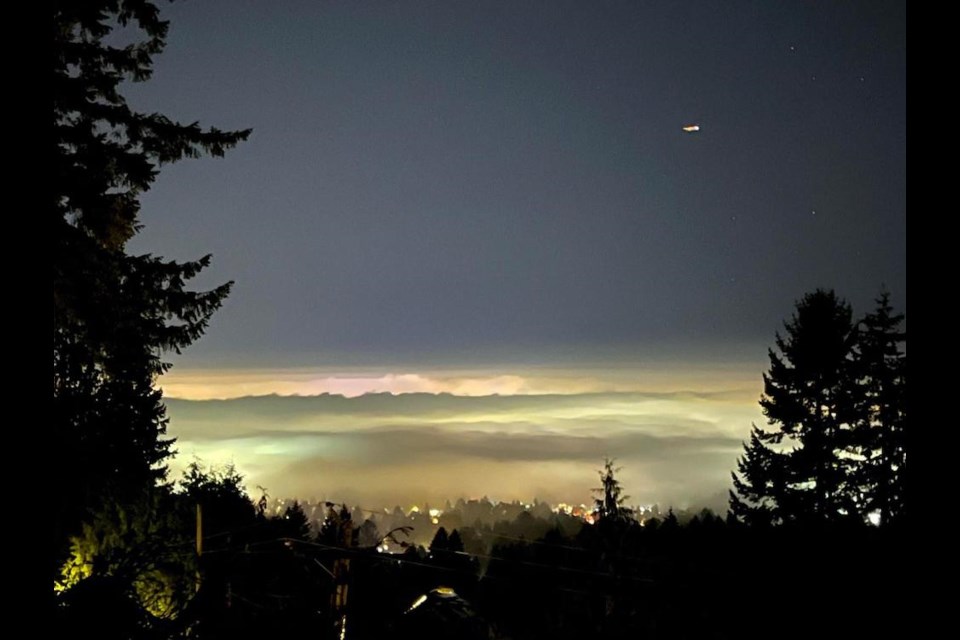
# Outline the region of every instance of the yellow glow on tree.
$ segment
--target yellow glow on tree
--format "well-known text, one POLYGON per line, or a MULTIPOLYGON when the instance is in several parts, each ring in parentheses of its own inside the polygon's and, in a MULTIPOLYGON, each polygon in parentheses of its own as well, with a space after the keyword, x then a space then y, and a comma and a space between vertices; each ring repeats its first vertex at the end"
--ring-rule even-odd
POLYGON ((62 594, 74 588, 83 581, 97 576, 118 578, 130 587, 128 595, 144 610, 156 618, 175 619, 193 595, 192 583, 196 570, 196 561, 190 537, 185 534, 176 509, 165 503, 170 497, 155 493, 132 505, 107 505, 82 527, 81 533, 70 538, 70 553, 54 586, 55 591, 62 594))

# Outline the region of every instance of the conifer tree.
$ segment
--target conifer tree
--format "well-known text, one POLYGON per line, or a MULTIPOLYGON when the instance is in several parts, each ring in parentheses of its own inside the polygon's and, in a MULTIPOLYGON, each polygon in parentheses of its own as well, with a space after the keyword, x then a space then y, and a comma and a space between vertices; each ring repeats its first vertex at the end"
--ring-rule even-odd
POLYGON ((447 548, 452 552, 464 552, 464 545, 459 530, 454 529, 450 534, 447 544, 447 548))
POLYGON ((441 526, 437 531, 432 541, 429 546, 431 552, 446 551, 448 548, 449 541, 448 534, 445 528, 441 526))
POLYGON ((732 473, 734 490, 730 492, 730 506, 732 515, 740 521, 756 526, 766 526, 779 519, 778 512, 778 501, 784 493, 784 478, 781 472, 783 468, 780 460, 784 455, 774 450, 770 445, 777 441, 777 433, 764 431, 753 424, 749 444, 745 445, 744 455, 738 460, 737 467, 738 473, 732 473))
POLYGON ((764 391, 760 404, 772 430, 754 429, 734 477, 735 492, 731 492, 731 510, 748 522, 829 521, 856 514, 859 508, 856 492, 850 479, 855 473, 854 462, 840 455, 850 444, 855 412, 851 387, 850 356, 855 335, 850 306, 832 291, 818 290, 801 298, 791 320, 785 323, 785 335, 776 334, 776 350, 769 350, 770 369, 764 376, 764 391))
POLYGON ((604 469, 599 471, 602 486, 593 490, 598 496, 595 500, 595 511, 601 521, 605 520, 609 522, 625 522, 633 520, 633 510, 625 506, 625 501, 630 497, 623 494, 619 480, 616 479, 615 474, 621 468, 614 468, 614 459, 605 459, 604 469))
POLYGON ((160 114, 134 111, 120 92, 124 81, 142 82, 150 77, 153 59, 164 47, 168 23, 160 18, 158 8, 149 0, 104 0, 85 2, 58 0, 53 3, 53 126, 51 203, 53 216, 53 365, 54 477, 61 479, 56 511, 57 545, 76 529, 84 512, 108 499, 123 499, 163 480, 172 441, 165 437, 166 415, 156 378, 170 366, 162 360, 164 352, 177 352, 199 338, 230 289, 229 282, 208 292, 191 292, 186 284, 209 264, 209 255, 187 263, 128 253, 127 243, 139 229, 139 197, 151 187, 161 165, 205 154, 219 156, 249 135, 249 131, 226 131, 175 122, 160 114), (122 45, 121 37, 138 39, 122 45))
POLYGON ((862 461, 859 478, 866 497, 865 510, 876 513, 881 524, 891 524, 906 516, 905 478, 906 474, 906 356, 900 347, 906 343, 906 334, 900 328, 905 315, 894 313, 887 292, 882 292, 876 302, 876 309, 865 316, 860 323, 853 365, 857 383, 858 423, 856 453, 862 461))
POLYGON ((288 506, 283 515, 284 531, 286 536, 306 541, 310 541, 312 537, 310 522, 298 500, 295 500, 292 505, 288 506))

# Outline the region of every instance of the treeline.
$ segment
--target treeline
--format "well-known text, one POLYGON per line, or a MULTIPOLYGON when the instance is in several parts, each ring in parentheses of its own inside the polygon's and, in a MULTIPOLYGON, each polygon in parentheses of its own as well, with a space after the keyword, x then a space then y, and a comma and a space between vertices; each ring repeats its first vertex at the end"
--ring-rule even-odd
MULTIPOLYGON (((466 528, 489 533, 511 525, 525 512, 548 521, 555 520, 565 529, 579 528, 583 523, 583 518, 561 511, 555 512, 549 503, 537 500, 527 504, 518 501, 496 502, 485 496, 479 499, 459 499, 454 502, 448 500, 439 508, 433 508, 428 502, 405 510, 398 505, 390 509, 368 509, 355 504, 350 509, 353 517, 368 521, 382 532, 401 527, 411 527, 411 532, 408 542, 428 546, 439 528, 444 528, 448 531, 466 528)), ((327 516, 328 506, 322 501, 297 501, 313 527, 318 526, 327 516)), ((294 500, 268 500, 270 512, 281 514, 294 500)), ((369 540, 365 533, 362 539, 369 540)), ((522 532, 529 536, 532 532, 522 532)))
MULTIPOLYGON (((351 515, 364 523, 360 538, 362 544, 371 544, 371 531, 388 531, 395 528, 407 527, 411 529, 407 542, 429 546, 438 529, 472 531, 485 539, 499 535, 522 536, 529 540, 542 536, 548 528, 558 527, 566 534, 574 534, 586 523, 596 516, 593 506, 579 505, 574 507, 564 504, 555 507, 547 502, 536 499, 529 503, 518 501, 503 502, 493 501, 485 496, 478 499, 459 499, 453 502, 446 500, 441 508, 433 508, 428 502, 405 510, 398 505, 390 509, 370 509, 355 505, 350 508, 351 515)), ((295 501, 315 530, 326 519, 329 508, 324 501, 284 499, 271 500, 267 497, 260 497, 268 503, 267 512, 281 516, 295 501)), ((714 514, 707 508, 674 510, 671 506, 668 511, 682 523, 705 514, 714 514)), ((658 504, 645 508, 636 507, 636 516, 641 522, 666 517, 658 504)))
POLYGON ((822 637, 852 636, 896 629, 902 620, 885 618, 900 609, 906 589, 907 568, 899 534, 879 529, 815 531, 787 528, 761 530, 716 518, 696 519, 683 526, 671 518, 656 528, 600 521, 596 526, 586 527, 574 538, 553 532, 533 543, 501 543, 491 553, 493 557, 477 596, 483 612, 489 614, 506 638, 648 637, 661 638, 822 637), (870 561, 851 562, 862 557, 870 561))
POLYGON ((372 520, 342 505, 326 504, 326 516, 314 532, 300 504, 290 504, 282 514, 269 515, 246 495, 240 477, 231 470, 205 470, 195 463, 173 491, 157 491, 135 505, 109 508, 92 520, 74 540, 59 583, 63 591, 57 613, 63 629, 88 629, 101 638, 229 638, 304 634, 327 637, 375 638, 391 635, 426 638, 751 637, 769 625, 781 624, 791 609, 805 612, 789 628, 813 632, 869 629, 884 612, 894 611, 905 586, 906 568, 898 529, 838 524, 816 529, 797 525, 762 529, 704 511, 683 522, 674 513, 640 522, 607 491, 596 502, 606 505, 598 522, 565 529, 555 513, 542 518, 528 511, 492 527, 438 528, 428 546, 414 543, 408 526, 381 531, 372 520), (384 554, 386 541, 399 552, 384 554))

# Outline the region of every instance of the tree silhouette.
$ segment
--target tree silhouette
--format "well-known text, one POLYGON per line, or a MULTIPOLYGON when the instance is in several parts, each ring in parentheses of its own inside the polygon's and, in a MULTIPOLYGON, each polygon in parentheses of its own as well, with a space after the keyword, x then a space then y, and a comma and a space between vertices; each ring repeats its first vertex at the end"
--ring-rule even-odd
POLYGON ((775 442, 776 434, 764 431, 753 425, 751 430, 750 441, 745 447, 744 455, 738 460, 737 467, 739 474, 733 472, 732 477, 734 489, 730 496, 731 514, 740 521, 757 526, 771 525, 777 516, 778 500, 784 490, 785 482, 783 475, 784 468, 781 463, 781 455, 769 447, 767 442, 775 442))
POLYGON ((436 532, 432 541, 429 546, 431 552, 437 552, 446 551, 448 548, 448 534, 445 528, 441 526, 436 532))
POLYGON ((447 545, 447 549, 453 552, 464 552, 464 544, 459 530, 455 529, 450 534, 447 545))
POLYGON ((287 507, 282 517, 283 531, 285 536, 301 540, 308 541, 312 539, 311 529, 309 520, 299 502, 295 500, 292 505, 287 507))
POLYGON ((818 290, 801 298, 791 320, 785 323, 785 335, 776 334, 776 350, 769 350, 770 370, 764 374, 764 394, 759 402, 773 430, 768 431, 755 426, 733 478, 735 491, 731 493, 731 510, 745 521, 755 524, 761 523, 816 520, 828 521, 855 514, 861 507, 853 476, 854 461, 840 455, 852 442, 852 424, 855 414, 852 392, 850 357, 855 335, 850 307, 832 291, 818 290))
POLYGON ((614 460, 607 458, 604 464, 604 469, 599 471, 602 486, 593 490, 598 496, 595 500, 595 511, 601 520, 621 522, 633 520, 633 510, 623 505, 629 496, 623 495, 621 486, 614 474, 622 469, 620 467, 614 468, 614 460))
POLYGON ((905 316, 893 312, 888 293, 880 293, 874 310, 854 324, 850 307, 831 291, 816 290, 800 299, 792 321, 785 323, 786 336, 776 335, 777 352, 770 350, 771 369, 764 375, 765 391, 760 403, 773 430, 754 427, 733 475, 733 489, 730 493, 731 515, 740 522, 758 525, 790 522, 871 521, 882 526, 902 521, 906 515, 906 335, 900 328, 905 316))
POLYGON ((316 541, 326 545, 345 547, 351 545, 353 534, 353 526, 352 515, 346 505, 326 502, 327 513, 317 533, 316 541), (339 506, 339 511, 335 508, 339 506))
POLYGON ((200 461, 195 460, 188 466, 178 484, 177 491, 191 507, 200 506, 202 510, 203 528, 205 536, 216 535, 247 526, 255 522, 258 514, 255 506, 243 486, 243 476, 238 473, 232 464, 222 467, 212 466, 205 468, 200 461))
POLYGON ((168 23, 160 19, 157 7, 147 0, 57 1, 53 5, 53 118, 52 173, 54 321, 53 346, 54 475, 62 479, 57 492, 55 544, 61 548, 68 532, 75 532, 85 511, 108 499, 131 499, 166 476, 165 462, 173 440, 164 437, 167 420, 156 378, 170 366, 161 359, 164 352, 177 352, 199 338, 230 289, 229 283, 206 292, 189 291, 186 283, 209 264, 209 255, 186 263, 127 253, 126 244, 139 229, 139 197, 151 187, 161 165, 204 154, 219 156, 249 135, 249 131, 227 132, 173 121, 160 114, 137 112, 128 105, 120 90, 123 82, 149 79, 153 58, 164 47, 168 23), (133 37, 137 40, 124 46, 120 40, 133 37))
POLYGON ((860 479, 867 496, 865 510, 877 513, 880 524, 891 524, 906 516, 905 476, 906 470, 906 356, 900 347, 906 340, 906 334, 899 328, 905 316, 894 313, 889 301, 889 293, 883 292, 876 301, 876 309, 861 320, 853 360, 853 366, 857 383, 858 421, 857 442, 851 453, 862 459, 860 479))

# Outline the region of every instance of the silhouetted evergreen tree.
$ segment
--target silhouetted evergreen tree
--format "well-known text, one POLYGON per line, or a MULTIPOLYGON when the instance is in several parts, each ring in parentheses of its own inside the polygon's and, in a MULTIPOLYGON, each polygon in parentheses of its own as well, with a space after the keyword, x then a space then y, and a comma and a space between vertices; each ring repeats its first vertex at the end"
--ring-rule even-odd
POLYGON ((446 529, 443 527, 439 527, 430 545, 431 552, 440 551, 447 551, 448 547, 448 535, 446 529))
POLYGON ((614 468, 614 459, 605 459, 604 469, 599 471, 602 486, 593 490, 598 496, 595 500, 595 511, 601 520, 615 521, 619 522, 632 521, 634 512, 623 504, 630 497, 623 494, 621 485, 614 475, 621 468, 614 468))
POLYGON ((351 513, 345 505, 338 505, 328 502, 326 516, 320 527, 316 537, 316 542, 334 547, 346 547, 350 545, 353 539, 353 523, 351 513), (339 510, 334 507, 340 506, 339 510))
POLYGON ((464 545, 459 530, 453 530, 448 539, 447 545, 447 549, 452 552, 456 553, 464 551, 464 545))
POLYGON ((743 522, 757 526, 771 525, 777 515, 778 499, 784 492, 785 481, 784 476, 785 469, 780 462, 781 455, 774 451, 769 445, 777 441, 777 433, 763 431, 753 424, 749 444, 745 446, 745 451, 737 463, 738 473, 732 473, 733 489, 730 495, 730 511, 733 516, 743 522))
POLYGON ((357 546, 364 548, 375 547, 380 543, 381 537, 377 525, 372 519, 368 518, 361 525, 357 530, 356 534, 357 538, 357 546))
POLYGON ((674 531, 680 529, 679 521, 671 506, 671 508, 669 508, 667 516, 665 517, 661 526, 661 530, 668 531, 674 531))
POLYGON ((53 216, 53 433, 55 476, 62 479, 57 491, 55 544, 62 548, 67 533, 75 531, 85 510, 107 499, 129 499, 166 477, 164 463, 173 441, 164 437, 166 417, 156 379, 169 366, 161 359, 164 352, 178 351, 198 339, 229 290, 229 283, 200 294, 185 287, 209 263, 209 256, 183 263, 127 253, 126 244, 138 230, 139 197, 150 188, 162 164, 205 154, 218 156, 248 136, 249 131, 228 132, 177 123, 160 114, 134 111, 119 91, 123 82, 149 79, 153 57, 163 49, 168 26, 152 2, 144 0, 55 1, 53 5, 53 94, 52 187, 49 193, 53 216), (122 38, 137 40, 123 45, 122 38))
POLYGON ((284 526, 283 527, 285 536, 301 540, 308 541, 312 538, 310 523, 301 505, 295 500, 293 504, 287 507, 282 517, 284 526))
POLYGON ((770 369, 764 376, 764 393, 759 403, 773 429, 768 431, 754 426, 749 443, 734 475, 734 490, 731 494, 731 511, 748 522, 829 521, 858 512, 862 507, 855 485, 853 461, 838 455, 850 446, 855 409, 852 392, 850 357, 855 335, 850 307, 832 291, 818 290, 801 298, 791 320, 785 323, 785 335, 776 334, 776 350, 769 350, 770 369))
POLYGON ((853 362, 857 387, 858 419, 856 444, 851 453, 863 461, 858 479, 867 495, 865 510, 878 513, 881 524, 888 524, 906 517, 905 493, 906 457, 906 356, 900 345, 905 345, 906 337, 900 326, 905 316, 893 312, 888 293, 884 291, 876 301, 876 308, 860 322, 853 362))

